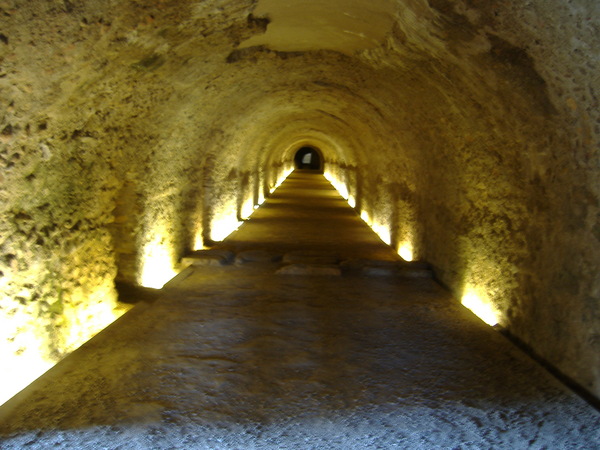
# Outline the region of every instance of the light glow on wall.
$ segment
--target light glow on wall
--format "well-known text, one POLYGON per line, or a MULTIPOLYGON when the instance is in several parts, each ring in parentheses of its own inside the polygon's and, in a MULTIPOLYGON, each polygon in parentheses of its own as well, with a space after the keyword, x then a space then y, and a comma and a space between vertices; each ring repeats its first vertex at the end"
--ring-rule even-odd
POLYGON ((159 236, 157 236, 143 247, 140 260, 140 273, 138 281, 142 286, 152 288, 159 289, 177 274, 173 266, 174 256, 174 250, 159 236))
POLYGON ((86 286, 67 292, 58 290, 55 304, 60 304, 60 311, 52 315, 41 315, 40 302, 29 302, 25 305, 11 298, 4 298, 2 302, 5 307, 0 318, 0 404, 3 404, 42 375, 56 364, 60 358, 56 356, 56 349, 63 356, 79 347, 100 331, 109 325, 130 308, 119 306, 117 309, 116 296, 111 278, 103 285, 97 286, 91 293, 86 286))
POLYGON ((228 210, 222 212, 217 218, 212 221, 211 226, 211 240, 218 242, 222 241, 233 232, 238 229, 242 222, 237 219, 237 215, 235 210, 228 210))
POLYGON ((293 169, 285 169, 278 177, 276 182, 270 189, 270 193, 273 193, 287 178, 293 171, 293 169))
POLYGON ((249 196, 243 203, 241 208, 240 215, 243 220, 247 220, 253 213, 255 209, 256 209, 254 204, 253 203, 253 198, 249 196))
POLYGON ((350 195, 349 194, 347 201, 349 205, 353 208, 357 207, 356 206, 356 200, 354 196, 350 195))
POLYGON ((368 225, 371 227, 372 224, 371 219, 369 214, 366 210, 362 210, 360 214, 361 219, 368 225))
POLYGON ((264 203, 265 199, 265 197, 262 191, 261 190, 258 194, 258 199, 257 197, 256 205, 254 206, 258 207, 264 203))
POLYGON ((195 234, 194 241, 193 250, 201 250, 205 248, 204 243, 204 241, 202 235, 202 230, 198 230, 195 234))
POLYGON ((388 245, 392 244, 391 243, 391 236, 389 228, 386 225, 378 223, 374 223, 372 226, 373 231, 379 236, 382 241, 388 245))
MULTIPOLYGON (((343 199, 348 200, 350 197, 350 195, 346 184, 337 177, 332 173, 328 171, 324 172, 325 177, 338 192, 343 199)), ((355 206, 350 205, 353 207, 355 206)))
POLYGON ((52 367, 56 362, 44 358, 45 351, 42 338, 37 334, 38 328, 33 315, 17 310, 15 314, 10 316, 3 315, 0 319, 0 362, 0 404, 4 403, 52 367))
POLYGON ((461 300, 462 305, 469 309, 483 321, 490 326, 496 326, 500 321, 500 314, 483 292, 474 288, 468 288, 465 292, 461 300))
POLYGON ((349 196, 349 194, 347 188, 345 184, 340 183, 337 189, 337 190, 341 197, 345 199, 346 200, 348 200, 349 196))
POLYGON ((112 283, 103 289, 99 289, 92 293, 87 292, 83 289, 77 290, 72 294, 72 300, 66 303, 62 316, 67 331, 65 334, 63 347, 66 352, 71 352, 80 346, 96 334, 105 328, 123 314, 127 310, 120 308, 115 310, 115 304, 109 300, 114 296, 112 283))
POLYGON ((194 233, 194 237, 193 248, 194 251, 199 250, 201 250, 205 248, 203 235, 203 228, 200 220, 199 219, 196 225, 194 233))
MULTIPOLYGON (((375 223, 368 212, 365 210, 361 210, 360 215, 361 219, 376 233, 385 244, 390 245, 392 241, 391 232, 388 226, 382 223, 375 223)), ((326 171, 324 174, 325 177, 352 208, 356 208, 356 199, 349 191, 345 183, 339 180, 333 173, 326 171)), ((412 259, 412 246, 411 248, 411 261, 412 259)), ((404 255, 408 254, 405 250, 404 255)))
POLYGON ((414 258, 413 247, 411 243, 407 241, 400 243, 398 250, 398 253, 400 257, 406 261, 413 261, 414 258))

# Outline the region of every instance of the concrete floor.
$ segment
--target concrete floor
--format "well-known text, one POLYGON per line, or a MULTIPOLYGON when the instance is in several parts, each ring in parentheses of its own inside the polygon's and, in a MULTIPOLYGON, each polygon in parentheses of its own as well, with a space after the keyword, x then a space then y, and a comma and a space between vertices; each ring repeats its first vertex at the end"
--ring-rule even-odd
POLYGON ((222 449, 508 448, 600 448, 600 415, 492 329, 483 324, 426 275, 426 271, 392 262, 398 258, 370 231, 319 175, 294 174, 241 229, 215 250, 198 256, 195 263, 170 282, 155 303, 143 302, 67 358, 0 409, 0 448, 199 448, 222 449), (226 250, 235 253, 235 264, 218 265, 219 258, 232 260, 226 250), (349 257, 389 261, 344 263, 349 257))

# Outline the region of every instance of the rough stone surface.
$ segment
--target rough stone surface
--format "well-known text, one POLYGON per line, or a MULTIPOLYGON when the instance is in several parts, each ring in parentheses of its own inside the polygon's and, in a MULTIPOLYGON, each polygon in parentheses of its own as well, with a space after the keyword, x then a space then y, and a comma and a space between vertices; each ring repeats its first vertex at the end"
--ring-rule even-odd
POLYGON ((181 260, 181 265, 185 267, 191 265, 197 266, 214 265, 218 266, 230 264, 234 261, 235 256, 232 252, 224 250, 203 250, 201 251, 197 251, 189 254, 181 260))
MULTIPOLYGON (((337 15, 325 21, 335 35, 368 36, 363 45, 328 47, 314 9, 306 8, 298 18, 310 44, 288 52, 271 32, 279 26, 278 17, 260 17, 259 11, 269 5, 249 0, 118 2, 111 0, 28 1, 2 0, 0 4, 0 305, 10 324, 2 323, 0 337, 9 354, 25 354, 14 338, 25 329, 43 350, 31 350, 55 361, 99 327, 88 322, 88 306, 105 310, 103 325, 110 321, 117 303, 112 281, 146 284, 157 273, 172 277, 183 254, 219 240, 236 227, 291 168, 296 149, 309 144, 323 153, 326 172, 384 239, 431 263, 436 276, 459 298, 474 291, 494 308, 502 324, 540 356, 595 395, 600 396, 600 216, 599 3, 595 0, 478 1, 474 0, 389 0, 380 16, 366 14, 382 2, 352 2, 350 15, 367 21, 366 31, 337 15), (80 338, 71 341, 68 322, 78 323, 80 338), (243 45, 265 35, 262 46, 243 45)), ((338 2, 322 1, 324 10, 334 10, 338 2)))
POLYGON ((313 276, 341 276, 341 269, 338 265, 324 264, 303 264, 299 263, 297 264, 291 264, 285 265, 276 271, 276 274, 281 275, 290 275, 313 276))
POLYGON ((258 264, 191 267, 168 284, 159 300, 151 304, 141 304, 78 350, 0 410, 0 446, 4 449, 40 448, 207 449, 287 449, 494 448, 503 449, 542 448, 578 449, 597 447, 600 442, 600 415, 505 339, 452 300, 447 292, 430 280, 411 281, 386 278, 373 283, 363 277, 275 277, 258 264))
POLYGON ((236 255, 235 260, 236 264, 242 264, 252 262, 274 262, 282 260, 282 255, 264 250, 248 250, 240 252, 236 255))

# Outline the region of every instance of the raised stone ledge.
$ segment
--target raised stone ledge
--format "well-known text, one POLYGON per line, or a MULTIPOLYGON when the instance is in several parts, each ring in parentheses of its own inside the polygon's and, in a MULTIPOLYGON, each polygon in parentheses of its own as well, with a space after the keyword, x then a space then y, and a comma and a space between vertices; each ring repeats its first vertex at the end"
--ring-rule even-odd
POLYGON ((281 261, 282 257, 281 255, 276 253, 258 249, 256 250, 249 250, 240 252, 236 255, 235 260, 235 264, 239 265, 247 263, 258 262, 276 262, 281 261))
POLYGON ((281 275, 290 275, 313 276, 341 276, 342 272, 340 266, 328 264, 323 265, 299 264, 290 264, 282 267, 276 271, 276 274, 281 275))
POLYGON ((212 250, 203 250, 197 251, 187 256, 182 258, 181 262, 182 266, 220 266, 232 264, 234 260, 234 253, 226 250, 210 249, 212 250))

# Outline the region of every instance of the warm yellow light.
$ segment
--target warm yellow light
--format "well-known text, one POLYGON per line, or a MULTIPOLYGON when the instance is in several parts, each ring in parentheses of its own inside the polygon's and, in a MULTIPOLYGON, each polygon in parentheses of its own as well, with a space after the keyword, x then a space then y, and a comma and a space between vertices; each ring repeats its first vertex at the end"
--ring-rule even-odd
POLYGON ((347 200, 349 196, 347 188, 345 184, 339 183, 338 184, 336 188, 341 197, 347 200))
POLYGON ((382 241, 388 245, 392 244, 391 243, 391 235, 388 227, 382 224, 375 223, 372 226, 373 231, 379 236, 382 241))
POLYGON ((0 404, 4 403, 53 366, 55 362, 41 356, 47 352, 43 347, 43 342, 37 333, 36 317, 24 312, 16 311, 14 315, 8 316, 4 313, 0 320, 0 404))
POLYGON ((145 287, 156 288, 160 288, 177 274, 173 266, 173 250, 159 238, 157 238, 146 245, 142 250, 140 274, 138 282, 145 287))
POLYGON ((349 193, 346 184, 338 179, 335 175, 329 172, 325 172, 324 175, 325 177, 336 190, 337 190, 341 197, 348 201, 349 197, 349 193))
POLYGON ((87 292, 83 289, 74 291, 72 295, 73 300, 67 303, 62 314, 62 319, 66 330, 63 339, 63 347, 66 352, 71 352, 80 346, 96 334, 120 317, 126 310, 122 308, 115 309, 115 304, 110 299, 114 295, 112 286, 105 286, 105 289, 99 289, 92 293, 87 292))
POLYGON ((195 235, 193 249, 195 250, 199 250, 204 249, 204 241, 202 236, 202 232, 200 232, 195 235))
POLYGON ((211 240, 218 242, 222 241, 233 232, 238 228, 241 223, 237 218, 235 213, 227 216, 222 216, 212 222, 211 227, 211 240))
POLYGON ((254 212, 255 208, 253 204, 253 199, 250 197, 245 200, 242 206, 241 211, 241 218, 245 220, 249 218, 252 214, 254 212))
POLYGON ((371 219, 369 214, 366 210, 362 210, 360 215, 361 219, 370 226, 371 226, 371 219))
POLYGON ((398 252, 399 256, 406 261, 413 261, 414 256, 412 244, 409 242, 405 242, 400 245, 398 252))
POLYGON ((274 185, 270 187, 270 193, 273 193, 287 178, 293 171, 293 169, 288 169, 281 174, 274 185))
POLYGON ((52 367, 54 363, 45 360, 37 355, 31 356, 18 355, 14 360, 3 357, 3 365, 8 366, 0 372, 0 406, 7 401, 34 381, 52 367))
POLYGON ((461 304, 469 309, 483 321, 489 325, 493 326, 498 324, 500 315, 490 301, 486 299, 484 301, 484 295, 478 293, 473 290, 469 290, 462 296, 461 304))
MULTIPOLYGON (((50 347, 60 349, 61 354, 66 354, 76 349, 123 314, 128 308, 116 308, 116 297, 112 280, 107 280, 104 285, 97 286, 92 293, 85 286, 60 295, 57 302, 61 304, 61 311, 59 316, 51 320, 39 317, 37 308, 15 302, 13 307, 9 307, 0 317, 0 404, 4 403, 56 364, 59 358, 50 353, 50 347), (57 324, 60 332, 50 337, 46 329, 50 326, 56 329, 57 324), (48 339, 52 339, 52 345, 48 345, 48 339)), ((1 302, 7 306, 11 304, 11 300, 6 298, 1 302)))
POLYGON ((261 190, 258 195, 258 196, 256 204, 259 206, 263 204, 265 200, 265 197, 262 191, 263 190, 261 190))
POLYGON ((347 201, 349 205, 353 208, 357 207, 356 206, 356 201, 354 196, 350 195, 349 194, 347 201))
POLYGON ((203 233, 202 225, 201 224, 197 224, 194 234, 194 237, 193 250, 201 250, 205 248, 204 244, 203 233))

